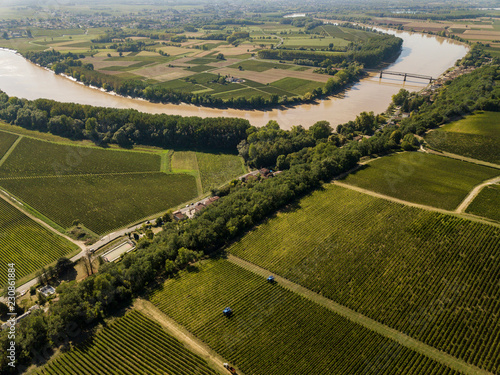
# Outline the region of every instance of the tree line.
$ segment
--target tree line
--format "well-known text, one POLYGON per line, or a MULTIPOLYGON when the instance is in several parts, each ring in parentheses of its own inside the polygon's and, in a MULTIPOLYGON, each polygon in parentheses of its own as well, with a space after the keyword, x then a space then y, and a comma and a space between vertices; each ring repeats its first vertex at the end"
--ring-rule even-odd
POLYGON ((389 35, 376 35, 360 44, 353 44, 349 47, 352 49, 344 53, 335 53, 322 51, 292 50, 282 48, 276 49, 267 49, 258 51, 258 57, 262 59, 287 60, 287 61, 302 60, 309 60, 313 62, 315 66, 323 66, 335 64, 341 64, 345 62, 356 62, 362 64, 368 68, 377 66, 381 63, 395 56, 401 51, 402 39, 389 35))
POLYGON ((116 143, 123 147, 129 147, 135 144, 150 145, 167 148, 178 148, 224 150, 233 152, 240 141, 246 138, 247 130, 251 127, 248 120, 236 118, 214 118, 184 117, 176 115, 158 114, 149 114, 130 109, 120 109, 100 107, 70 103, 63 103, 45 99, 38 99, 33 101, 11 97, 0 91, 0 119, 27 129, 42 131, 77 140, 84 139, 89 139, 101 145, 116 143))

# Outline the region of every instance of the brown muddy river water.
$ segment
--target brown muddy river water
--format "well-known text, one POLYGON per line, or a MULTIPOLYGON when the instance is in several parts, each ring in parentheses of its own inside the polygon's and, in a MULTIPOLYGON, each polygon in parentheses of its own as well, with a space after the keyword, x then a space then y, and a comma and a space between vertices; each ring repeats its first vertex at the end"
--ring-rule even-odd
MULTIPOLYGON (((391 100, 391 96, 396 93, 403 87, 411 91, 420 90, 429 83, 425 80, 409 78, 403 83, 403 77, 386 75, 381 79, 375 74, 360 81, 341 94, 319 101, 315 104, 304 104, 289 108, 264 111, 240 110, 199 107, 188 104, 157 104, 138 99, 124 98, 82 85, 32 64, 14 52, 0 49, 0 89, 9 95, 30 99, 45 98, 59 101, 119 108, 131 108, 150 113, 163 113, 187 116, 214 117, 239 117, 248 119, 254 126, 263 126, 270 120, 276 120, 282 128, 288 129, 295 125, 301 125, 308 127, 320 120, 327 120, 334 126, 354 119, 361 111, 373 111, 377 113, 384 112, 391 100)), ((467 53, 467 47, 446 39, 415 33, 388 30, 387 32, 401 37, 404 41, 401 55, 387 70, 437 77, 467 53)))

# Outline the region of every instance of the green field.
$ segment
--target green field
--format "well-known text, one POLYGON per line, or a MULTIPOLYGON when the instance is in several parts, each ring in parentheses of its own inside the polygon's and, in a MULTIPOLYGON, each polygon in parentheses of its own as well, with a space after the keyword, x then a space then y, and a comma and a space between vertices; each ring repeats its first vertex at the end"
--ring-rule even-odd
POLYGON ((86 174, 118 173, 156 171, 160 171, 160 155, 149 153, 99 149, 94 147, 78 147, 59 144, 28 138, 23 138, 0 168, 0 178, 39 176, 52 176, 86 174))
POLYGON ((18 137, 19 136, 3 132, 0 132, 0 160, 11 147, 18 137))
POLYGON ((287 77, 279 80, 275 82, 271 83, 271 86, 293 93, 297 95, 303 95, 314 90, 314 89, 323 87, 322 83, 291 77, 287 77))
POLYGON ((401 374, 405 373, 426 374, 449 374, 454 372, 437 363, 338 315, 333 312, 279 286, 267 283, 265 279, 223 260, 204 263, 196 272, 183 272, 180 277, 166 281, 164 285, 150 296, 151 301, 165 313, 183 325, 246 374, 362 374, 367 373, 401 374), (223 317, 222 310, 229 306, 235 312, 231 318, 223 317))
MULTIPOLYGON (((127 151, 76 146, 39 140, 28 137, 23 137, 0 167, 0 186, 63 228, 71 227, 74 220, 78 220, 91 230, 100 235, 115 229, 176 206, 245 173, 241 158, 235 155, 200 153, 192 151, 174 152, 170 161, 165 159, 162 167, 161 154, 154 152, 127 151)), ((0 146, 5 144, 4 149, 8 149, 18 136, 0 132, 1 137, 0 146)))
POLYGON ((327 48, 331 44, 344 47, 348 45, 349 41, 344 39, 328 37, 318 37, 314 38, 307 36, 303 36, 299 37, 285 38, 283 45, 287 47, 296 48, 303 47, 320 49, 321 48, 327 48))
POLYGON ((66 352, 57 356, 35 372, 38 374, 58 375, 63 374, 90 374, 94 375, 113 374, 164 374, 181 375, 185 374, 202 375, 217 374, 204 360, 187 349, 183 344, 167 333, 161 326, 138 311, 133 310, 122 317, 117 319, 96 334, 90 339, 66 352))
POLYGON ((317 191, 258 227, 228 248, 229 252, 308 288, 324 296, 452 355, 491 371, 495 371, 499 352, 498 279, 499 270, 500 228, 463 219, 403 205, 333 185, 325 185, 324 191, 317 191))
POLYGON ((464 162, 449 158, 418 152, 406 152, 383 157, 369 163, 363 168, 347 176, 343 182, 400 199, 408 201, 450 210, 455 209, 475 186, 486 180, 500 175, 500 170, 464 162))
POLYGON ((74 220, 78 220, 91 230, 98 234, 102 234, 154 214, 176 206, 197 196, 196 182, 193 176, 182 174, 167 174, 158 172, 156 173, 139 173, 79 176, 73 177, 45 177, 25 179, 6 179, 0 181, 1 186, 64 228, 69 228, 74 220))
POLYGON ((291 65, 278 63, 273 63, 264 61, 256 60, 245 60, 228 67, 231 68, 237 69, 241 66, 243 70, 248 70, 252 71, 261 72, 271 69, 282 69, 287 70, 292 68, 295 66, 291 65))
POLYGON ((194 151, 185 151, 183 152, 174 152, 171 159, 171 165, 172 171, 198 171, 198 164, 196 154, 194 151))
POLYGON ((242 158, 238 155, 206 153, 197 152, 196 156, 199 168, 202 186, 204 192, 210 191, 211 188, 216 188, 232 179, 242 175, 246 173, 246 169, 242 158))
POLYGON ((472 115, 458 121, 453 122, 428 133, 425 138, 426 142, 433 148, 469 157, 494 163, 500 164, 500 113, 496 112, 487 112, 479 111, 472 115))
POLYGON ((490 219, 495 220, 500 222, 500 185, 490 185, 486 186, 472 202, 466 210, 466 212, 479 216, 485 217, 490 219))
POLYGON ((6 265, 9 263, 15 263, 16 275, 16 280, 18 281, 60 258, 76 251, 78 247, 65 239, 56 235, 28 217, 8 203, 0 198, 0 260, 3 270, 0 274, 0 285, 3 286, 7 280, 6 265))
POLYGON ((234 178, 238 177, 247 172, 242 158, 236 155, 217 153, 208 153, 188 151, 177 151, 173 153, 171 164, 173 172, 179 172, 188 173, 199 179, 200 188, 200 192, 207 192, 214 188, 218 187, 234 178))

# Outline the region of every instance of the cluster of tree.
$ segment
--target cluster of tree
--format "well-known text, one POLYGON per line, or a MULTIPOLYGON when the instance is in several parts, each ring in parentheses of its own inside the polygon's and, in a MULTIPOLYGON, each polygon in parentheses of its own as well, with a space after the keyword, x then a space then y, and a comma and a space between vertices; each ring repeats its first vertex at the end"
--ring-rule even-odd
POLYGON ((114 143, 127 147, 136 144, 146 144, 169 148, 193 148, 216 149, 234 151, 239 142, 247 137, 247 130, 251 128, 248 120, 233 118, 213 118, 185 117, 162 114, 148 114, 129 109, 117 109, 96 107, 71 103, 62 103, 44 99, 39 99, 31 101, 14 97, 9 98, 3 91, 0 95, 0 119, 30 129, 42 131, 48 131, 54 134, 75 139, 90 139, 99 144, 114 143))
POLYGON ((233 43, 241 39, 245 39, 249 37, 249 33, 247 32, 240 31, 236 31, 234 32, 226 38, 227 42, 229 43, 233 43))
POLYGON ((228 35, 227 33, 209 33, 211 34, 207 34, 200 36, 198 36, 197 39, 208 40, 221 40, 225 41, 227 39, 228 35))
POLYGON ((29 51, 24 54, 24 57, 34 63, 44 67, 48 67, 52 64, 60 62, 64 60, 69 59, 76 61, 80 57, 85 57, 82 55, 76 55, 70 52, 66 53, 61 53, 53 49, 46 51, 39 52, 33 51, 29 51))
POLYGON ((467 67, 472 66, 479 67, 490 61, 492 57, 490 53, 486 51, 483 44, 479 42, 474 44, 466 55, 461 59, 457 61, 457 65, 467 67))
MULTIPOLYGON (((448 122, 453 119, 459 118, 476 110, 500 111, 500 88, 496 82, 500 79, 500 67, 497 65, 487 65, 473 71, 472 73, 462 75, 447 83, 438 93, 429 99, 423 98, 418 94, 408 95, 403 101, 403 106, 407 100, 410 106, 413 101, 418 103, 422 102, 417 111, 413 112, 411 116, 401 121, 401 129, 403 134, 412 133, 422 135, 429 129, 434 128, 448 122)), ((400 104, 402 96, 398 94, 397 99, 400 104)))
POLYGON ((315 66, 339 64, 345 62, 357 62, 367 67, 372 67, 377 66, 400 53, 402 44, 402 39, 389 35, 376 35, 371 38, 359 44, 352 44, 351 50, 341 54, 321 51, 292 50, 282 49, 269 49, 258 51, 259 58, 292 61, 302 59, 313 61, 315 66))

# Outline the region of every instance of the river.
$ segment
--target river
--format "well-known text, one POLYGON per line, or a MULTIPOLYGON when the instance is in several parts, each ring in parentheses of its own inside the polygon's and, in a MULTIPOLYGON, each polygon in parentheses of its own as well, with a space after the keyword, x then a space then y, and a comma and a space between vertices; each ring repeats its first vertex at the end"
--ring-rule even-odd
MULTIPOLYGON (((302 125, 308 127, 320 120, 327 120, 334 126, 354 119, 361 111, 373 111, 377 113, 384 112, 391 100, 391 96, 396 93, 403 87, 410 91, 419 90, 427 85, 427 81, 409 78, 404 83, 402 77, 394 76, 385 76, 381 79, 375 74, 362 80, 340 94, 323 100, 318 100, 316 104, 304 104, 291 107, 263 111, 207 108, 186 104, 157 104, 138 99, 124 98, 96 89, 90 88, 35 65, 26 60, 20 55, 8 50, 0 50, 0 89, 9 95, 29 99, 46 98, 60 101, 118 108, 131 108, 150 113, 164 113, 188 116, 213 117, 221 116, 247 118, 254 126, 263 126, 270 120, 276 120, 282 128, 288 129, 295 125, 302 125)), ((386 69, 389 70, 437 77, 467 53, 466 47, 451 40, 423 34, 391 30, 383 30, 403 38, 403 49, 397 60, 386 69)))

